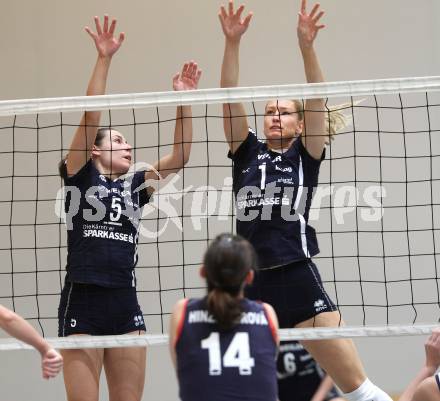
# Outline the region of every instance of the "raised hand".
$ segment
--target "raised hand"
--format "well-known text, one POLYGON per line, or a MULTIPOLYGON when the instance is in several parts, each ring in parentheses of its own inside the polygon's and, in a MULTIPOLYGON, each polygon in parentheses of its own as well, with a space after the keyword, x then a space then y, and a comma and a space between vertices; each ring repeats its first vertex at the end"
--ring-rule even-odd
POLYGON ((49 379, 55 377, 59 373, 62 368, 63 364, 63 359, 61 355, 54 349, 50 347, 42 356, 42 371, 44 379, 49 379))
POLYGON ((193 61, 185 63, 183 67, 181 72, 176 74, 173 78, 173 89, 177 91, 193 90, 197 90, 199 80, 202 72, 198 67, 197 63, 193 61))
POLYGON ((425 363, 427 367, 431 367, 435 373, 436 369, 437 370, 440 365, 440 330, 436 328, 431 335, 425 343, 425 347, 426 361, 425 363))
POLYGON ((90 35, 94 42, 97 50, 99 57, 107 58, 111 58, 117 51, 120 47, 125 37, 124 31, 119 34, 119 38, 115 38, 114 35, 117 20, 113 18, 109 27, 109 19, 108 15, 104 15, 104 24, 102 27, 98 17, 96 15, 94 18, 96 29, 96 33, 91 30, 87 25, 85 28, 86 32, 90 35))
POLYGON ((244 5, 241 5, 234 13, 234 4, 233 0, 230 0, 228 6, 228 13, 223 5, 220 9, 219 16, 220 22, 226 39, 234 41, 240 40, 241 36, 245 33, 248 28, 251 19, 253 15, 251 11, 242 21, 241 16, 244 9, 244 5))
POLYGON ((320 3, 315 4, 310 13, 311 14, 307 14, 306 7, 307 7, 306 0, 301 0, 301 9, 298 14, 298 18, 297 33, 300 47, 305 48, 313 47, 313 43, 319 31, 326 26, 322 24, 318 25, 319 21, 324 14, 324 11, 319 11, 320 3))

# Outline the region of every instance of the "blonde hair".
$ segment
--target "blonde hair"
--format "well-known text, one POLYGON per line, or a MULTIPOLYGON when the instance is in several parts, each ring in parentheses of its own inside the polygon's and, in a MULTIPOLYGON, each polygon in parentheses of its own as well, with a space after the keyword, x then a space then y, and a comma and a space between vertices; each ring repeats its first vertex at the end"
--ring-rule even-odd
MULTIPOLYGON (((334 139, 333 135, 334 135, 341 131, 352 123, 352 113, 344 113, 343 110, 349 109, 354 106, 362 102, 365 99, 361 99, 361 100, 339 104, 338 105, 326 106, 327 111, 325 116, 326 128, 326 132, 329 136, 329 141, 328 139, 327 144, 334 139)), ((291 101, 293 102, 300 121, 304 120, 304 111, 303 102, 295 99, 291 101)))

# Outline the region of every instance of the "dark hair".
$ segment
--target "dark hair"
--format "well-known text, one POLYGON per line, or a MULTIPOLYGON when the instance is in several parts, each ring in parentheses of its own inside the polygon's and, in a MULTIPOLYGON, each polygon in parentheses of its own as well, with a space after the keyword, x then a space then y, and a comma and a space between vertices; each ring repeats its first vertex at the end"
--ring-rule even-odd
MULTIPOLYGON (((67 166, 66 167, 67 154, 58 164, 58 169, 60 177, 64 180, 68 179, 67 166)), ((106 133, 109 129, 110 128, 99 128, 97 131, 94 143, 94 145, 99 146, 104 138, 106 133)))
POLYGON ((238 323, 243 312, 242 305, 238 296, 243 288, 245 279, 249 271, 256 268, 256 254, 251 244, 241 236, 229 234, 220 234, 213 241, 206 252, 204 258, 204 266, 208 286, 207 305, 208 312, 214 317, 221 330, 228 330, 238 323))

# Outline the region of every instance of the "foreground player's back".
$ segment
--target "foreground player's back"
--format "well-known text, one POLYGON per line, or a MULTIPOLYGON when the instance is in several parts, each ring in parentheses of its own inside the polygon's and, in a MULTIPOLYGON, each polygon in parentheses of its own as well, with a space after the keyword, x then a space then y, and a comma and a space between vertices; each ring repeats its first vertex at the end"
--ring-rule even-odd
POLYGON ((177 370, 180 386, 180 396, 183 401, 209 400, 214 401, 239 400, 268 401, 277 399, 276 366, 275 360, 277 347, 270 318, 265 309, 264 305, 246 299, 242 299, 243 314, 240 323, 228 331, 221 331, 215 321, 209 313, 206 307, 206 299, 193 299, 186 303, 182 317, 182 329, 176 343, 177 365, 177 370))

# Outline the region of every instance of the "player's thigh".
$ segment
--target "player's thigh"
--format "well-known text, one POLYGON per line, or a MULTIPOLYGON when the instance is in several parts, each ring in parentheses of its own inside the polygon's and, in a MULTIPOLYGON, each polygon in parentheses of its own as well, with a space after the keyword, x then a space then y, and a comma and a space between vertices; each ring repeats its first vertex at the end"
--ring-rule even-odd
MULTIPOLYGON (((340 388, 345 392, 349 392, 355 390, 365 380, 366 376, 355 346, 353 340, 346 338, 338 339, 308 340, 300 341, 303 345, 325 371, 330 374, 340 388)), ((296 325, 295 328, 322 327, 337 327, 345 325, 338 311, 332 312, 324 312, 296 325)))
POLYGON ((68 401, 97 401, 99 398, 99 381, 103 363, 104 349, 73 349, 71 350, 62 350, 63 362, 63 370, 64 380, 68 401))
MULTIPOLYGON (((104 367, 109 390, 110 401, 137 401, 141 399, 144 387, 146 363, 146 347, 126 347, 122 348, 111 348, 105 350, 104 361, 104 367)), ((138 331, 132 334, 139 334, 138 331)))

